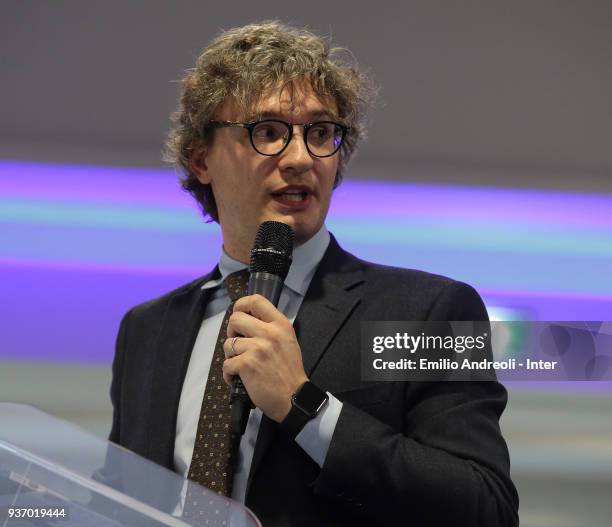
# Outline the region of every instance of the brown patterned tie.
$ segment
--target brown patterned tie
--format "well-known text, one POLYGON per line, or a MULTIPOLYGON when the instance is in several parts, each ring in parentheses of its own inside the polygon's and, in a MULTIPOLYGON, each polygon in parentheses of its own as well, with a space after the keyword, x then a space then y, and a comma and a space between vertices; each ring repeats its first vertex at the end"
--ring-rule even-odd
POLYGON ((229 428, 231 409, 229 398, 229 389, 223 380, 222 367, 224 359, 223 344, 227 337, 227 325, 236 300, 246 295, 249 275, 248 269, 244 269, 226 277, 225 282, 231 301, 223 319, 215 347, 205 390, 199 419, 191 464, 188 474, 188 478, 224 496, 231 496, 233 481, 235 459, 241 437, 237 434, 231 434, 229 428))

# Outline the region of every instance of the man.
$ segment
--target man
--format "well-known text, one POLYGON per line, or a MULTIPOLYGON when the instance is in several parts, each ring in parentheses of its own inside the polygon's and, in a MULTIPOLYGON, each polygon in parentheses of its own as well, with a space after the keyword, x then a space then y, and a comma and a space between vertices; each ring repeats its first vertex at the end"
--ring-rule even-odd
POLYGON ((324 225, 332 194, 363 132, 363 114, 367 101, 367 81, 355 67, 347 64, 318 36, 271 22, 225 31, 199 56, 196 67, 184 79, 181 105, 169 143, 170 156, 184 172, 183 185, 222 230, 223 248, 220 264, 208 275, 130 311, 120 325, 111 391, 115 415, 110 439, 250 507, 265 525, 429 525, 516 526, 518 497, 510 479, 508 453, 497 423, 506 402, 506 391, 496 382, 449 383, 363 382, 359 368, 360 322, 371 320, 486 320, 486 311, 477 293, 469 286, 444 277, 366 263, 343 251, 324 225), (235 273, 247 265, 258 225, 269 219, 289 224, 295 232, 293 262, 277 309, 260 295, 233 297, 235 273), (220 373, 227 384, 239 374, 255 406, 239 445, 228 430, 228 388, 220 389, 220 373))

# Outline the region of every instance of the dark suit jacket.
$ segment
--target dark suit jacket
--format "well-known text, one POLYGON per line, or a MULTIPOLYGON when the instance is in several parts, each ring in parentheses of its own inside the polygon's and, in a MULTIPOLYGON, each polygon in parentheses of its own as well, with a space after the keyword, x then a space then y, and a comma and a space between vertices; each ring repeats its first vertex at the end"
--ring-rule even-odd
MULTIPOLYGON (((288 439, 269 418, 263 418, 257 442, 245 502, 266 526, 378 525, 438 525, 498 527, 518 525, 518 496, 509 476, 509 456, 497 422, 508 398, 505 389, 496 382, 362 382, 360 368, 360 322, 387 320, 487 320, 486 310, 476 291, 466 284, 423 272, 365 263, 341 249, 333 238, 314 276, 294 325, 301 347, 305 369, 312 381, 345 402, 322 469, 293 441, 288 439)), ((173 452, 179 399, 190 356, 201 321, 207 293, 200 288, 210 274, 159 298, 133 308, 123 319, 118 337, 111 392, 114 414, 110 439, 168 468, 173 468, 173 452)))

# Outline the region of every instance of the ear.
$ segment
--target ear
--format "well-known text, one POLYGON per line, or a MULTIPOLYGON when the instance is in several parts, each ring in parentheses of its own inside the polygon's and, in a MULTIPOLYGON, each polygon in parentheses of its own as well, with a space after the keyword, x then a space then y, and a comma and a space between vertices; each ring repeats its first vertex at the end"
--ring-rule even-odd
POLYGON ((206 160, 207 153, 208 149, 205 145, 199 145, 195 150, 191 158, 191 162, 190 167, 193 173, 197 174, 197 179, 203 184, 211 184, 211 179, 206 160))

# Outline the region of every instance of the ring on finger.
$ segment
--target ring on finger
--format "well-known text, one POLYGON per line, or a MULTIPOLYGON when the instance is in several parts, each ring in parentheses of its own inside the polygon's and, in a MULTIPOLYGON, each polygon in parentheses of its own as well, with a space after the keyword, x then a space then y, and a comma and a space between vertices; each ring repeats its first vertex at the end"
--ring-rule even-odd
POLYGON ((235 349, 235 344, 239 337, 234 337, 231 342, 231 353, 230 357, 233 357, 237 355, 237 353, 235 349))

